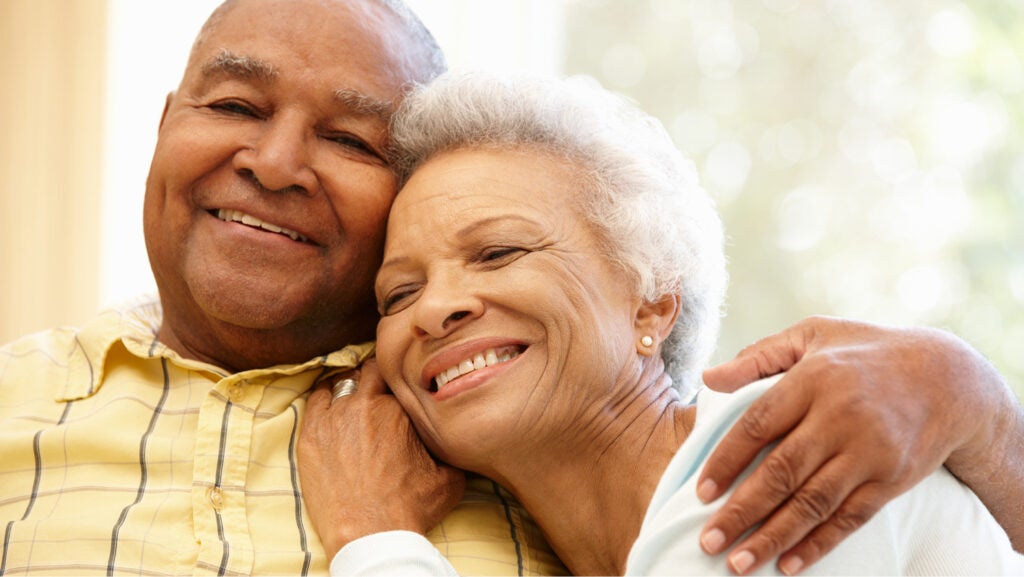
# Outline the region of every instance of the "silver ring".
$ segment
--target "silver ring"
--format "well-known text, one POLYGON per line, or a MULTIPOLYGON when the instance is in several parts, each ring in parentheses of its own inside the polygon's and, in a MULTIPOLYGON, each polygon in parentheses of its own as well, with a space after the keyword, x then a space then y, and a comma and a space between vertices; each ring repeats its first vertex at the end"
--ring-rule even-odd
POLYGON ((350 395, 356 392, 358 388, 358 382, 352 378, 345 378, 335 383, 332 387, 332 401, 348 395, 350 395))

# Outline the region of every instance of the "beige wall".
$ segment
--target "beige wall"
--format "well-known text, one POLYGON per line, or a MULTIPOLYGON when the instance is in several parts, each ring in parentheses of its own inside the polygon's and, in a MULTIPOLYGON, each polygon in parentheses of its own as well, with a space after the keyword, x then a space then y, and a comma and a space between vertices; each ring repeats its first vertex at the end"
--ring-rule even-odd
POLYGON ((5 85, 0 90, 0 270, 5 277, 0 283, 0 342, 6 342, 19 335, 57 325, 83 322, 95 312, 98 300, 99 228, 101 177, 106 11, 105 0, 0 0, 0 72, 5 85))

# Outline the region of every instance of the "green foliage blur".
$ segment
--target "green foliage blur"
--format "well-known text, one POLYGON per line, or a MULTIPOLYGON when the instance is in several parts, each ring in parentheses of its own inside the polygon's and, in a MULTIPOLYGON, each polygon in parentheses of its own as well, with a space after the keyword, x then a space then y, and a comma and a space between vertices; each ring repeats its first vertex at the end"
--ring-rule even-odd
POLYGON ((716 198, 727 229, 731 285, 717 360, 728 359, 746 345, 812 314, 840 315, 891 324, 924 324, 952 330, 984 353, 1002 371, 1020 399, 1024 397, 1024 5, 1017 0, 983 0, 971 3, 940 0, 574 0, 567 5, 566 74, 587 73, 663 120, 679 147, 694 160, 706 189, 716 198))

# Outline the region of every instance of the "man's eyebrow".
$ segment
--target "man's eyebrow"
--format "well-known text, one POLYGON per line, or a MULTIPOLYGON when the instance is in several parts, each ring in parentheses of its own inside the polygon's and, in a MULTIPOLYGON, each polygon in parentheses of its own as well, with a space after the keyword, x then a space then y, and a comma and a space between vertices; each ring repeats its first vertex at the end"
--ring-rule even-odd
POLYGON ((215 57, 202 66, 202 75, 208 77, 215 76, 221 74, 259 80, 265 82, 272 82, 277 78, 278 72, 271 64, 253 57, 235 54, 223 48, 215 57))
POLYGON ((386 123, 390 121, 395 109, 395 105, 393 102, 372 97, 364 93, 351 89, 343 88, 334 91, 334 99, 357 114, 361 115, 377 117, 386 123))
MULTIPOLYGON (((202 66, 202 74, 206 77, 224 75, 257 80, 264 82, 274 82, 280 74, 272 64, 254 57, 236 54, 222 48, 217 55, 202 66)), ((360 91, 342 87, 333 93, 334 100, 359 115, 376 117, 388 124, 396 107, 393 102, 372 97, 360 91)))

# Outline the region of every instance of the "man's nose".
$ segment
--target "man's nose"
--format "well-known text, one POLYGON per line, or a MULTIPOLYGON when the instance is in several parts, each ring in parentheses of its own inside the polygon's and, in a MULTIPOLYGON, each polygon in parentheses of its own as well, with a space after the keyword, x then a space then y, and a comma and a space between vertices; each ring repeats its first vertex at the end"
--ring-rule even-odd
POLYGON ((315 144, 316 135, 296 119, 275 118, 265 122, 263 127, 255 140, 247 147, 236 154, 234 158, 234 167, 236 171, 254 178, 263 188, 273 191, 280 191, 301 189, 304 194, 311 195, 318 190, 318 179, 311 165, 312 148, 315 144))

